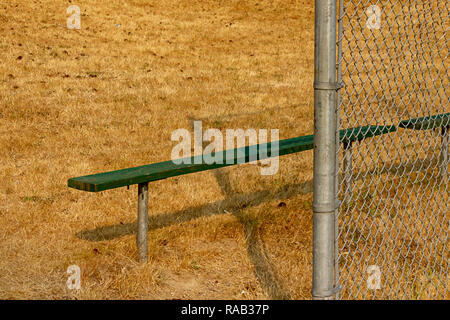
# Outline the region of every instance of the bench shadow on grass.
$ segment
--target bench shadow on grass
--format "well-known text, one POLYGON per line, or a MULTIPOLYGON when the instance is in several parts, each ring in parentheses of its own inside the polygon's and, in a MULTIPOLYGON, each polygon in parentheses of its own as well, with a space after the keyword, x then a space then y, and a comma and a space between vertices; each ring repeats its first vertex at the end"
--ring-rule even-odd
MULTIPOLYGON (((226 199, 198 206, 188 208, 171 213, 162 213, 149 215, 149 231, 193 220, 198 218, 223 214, 233 214, 243 225, 247 247, 246 247, 249 258, 254 267, 256 277, 266 293, 273 299, 290 299, 291 295, 287 289, 283 286, 282 282, 268 256, 267 249, 263 240, 259 235, 257 229, 251 222, 244 219, 240 212, 245 207, 256 206, 269 200, 278 200, 285 199, 297 194, 304 194, 311 193, 313 185, 312 180, 297 184, 290 184, 286 185, 274 192, 269 189, 248 193, 240 194, 234 192, 229 180, 227 173, 222 169, 216 169, 214 174, 223 192, 226 196, 226 199)), ((99 227, 91 230, 82 231, 76 234, 78 238, 91 241, 101 241, 114 239, 122 236, 136 234, 137 222, 99 227)))

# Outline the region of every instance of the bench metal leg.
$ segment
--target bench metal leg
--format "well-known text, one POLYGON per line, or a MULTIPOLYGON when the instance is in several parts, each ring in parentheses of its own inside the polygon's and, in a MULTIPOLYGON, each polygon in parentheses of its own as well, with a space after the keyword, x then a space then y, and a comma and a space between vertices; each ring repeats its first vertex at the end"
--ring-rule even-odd
POLYGON ((138 210, 137 233, 137 245, 139 257, 140 262, 147 262, 148 242, 148 183, 142 183, 138 185, 138 210))
POLYGON ((343 170, 344 175, 343 180, 344 186, 343 191, 344 189, 344 196, 349 192, 351 192, 352 188, 352 168, 353 142, 344 142, 343 147, 344 147, 343 152, 343 170))
POLYGON ((443 180, 446 180, 448 173, 449 155, 448 157, 449 145, 449 135, 450 125, 446 125, 448 126, 443 126, 441 129, 441 140, 442 144, 441 149, 441 176, 443 180))

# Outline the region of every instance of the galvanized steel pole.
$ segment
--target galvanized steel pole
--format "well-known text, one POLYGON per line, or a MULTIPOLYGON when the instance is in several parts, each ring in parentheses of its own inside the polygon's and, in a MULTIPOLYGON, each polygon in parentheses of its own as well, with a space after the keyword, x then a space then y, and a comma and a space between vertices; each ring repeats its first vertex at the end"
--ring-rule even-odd
POLYGON ((147 236, 148 238, 148 183, 142 183, 138 185, 138 209, 137 232, 137 245, 139 258, 140 262, 147 262, 148 241, 147 236))
POLYGON ((315 45, 314 110, 314 166, 313 237, 313 284, 312 293, 313 299, 332 299, 335 293, 334 286, 334 259, 335 237, 335 211, 336 207, 335 194, 336 164, 336 127, 335 116, 337 83, 336 82, 336 19, 337 9, 336 0, 315 0, 315 45))

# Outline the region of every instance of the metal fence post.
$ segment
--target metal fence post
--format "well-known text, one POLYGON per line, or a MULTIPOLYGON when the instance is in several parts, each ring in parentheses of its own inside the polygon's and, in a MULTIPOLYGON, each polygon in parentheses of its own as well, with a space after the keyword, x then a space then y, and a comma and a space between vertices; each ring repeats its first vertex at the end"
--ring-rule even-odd
POLYGON ((148 183, 142 183, 138 185, 138 209, 137 232, 137 245, 139 257, 140 262, 147 262, 148 240, 148 183))
POLYGON ((336 93, 338 86, 336 82, 336 17, 337 11, 336 0, 315 0, 315 50, 314 105, 314 165, 313 236, 313 284, 312 293, 313 299, 332 299, 335 293, 334 286, 334 260, 335 238, 335 211, 336 207, 335 198, 336 160, 336 125, 335 121, 336 93))

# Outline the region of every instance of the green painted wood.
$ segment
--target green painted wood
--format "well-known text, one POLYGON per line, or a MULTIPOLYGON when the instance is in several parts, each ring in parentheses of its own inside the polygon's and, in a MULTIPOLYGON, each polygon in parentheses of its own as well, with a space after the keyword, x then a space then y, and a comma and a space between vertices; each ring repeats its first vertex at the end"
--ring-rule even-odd
MULTIPOLYGON (((271 150, 276 147, 276 142, 274 143, 267 143, 267 154, 259 154, 260 149, 263 145, 248 146, 219 152, 223 159, 222 163, 217 163, 209 164, 204 161, 203 156, 196 156, 184 158, 182 164, 176 164, 172 161, 168 161, 142 166, 97 174, 81 177, 69 179, 68 184, 69 187, 85 191, 96 192, 140 183, 154 181, 176 176, 223 167, 257 160, 261 160, 272 157, 271 150)), ((279 141, 279 156, 311 149, 313 148, 313 135, 308 135, 279 141)), ((216 157, 216 152, 211 155, 216 157)))
MULTIPOLYGON (((172 161, 168 161, 120 170, 68 179, 68 187, 86 191, 93 192, 97 192, 120 187, 164 179, 171 177, 218 168, 232 165, 245 163, 257 160, 261 160, 276 156, 276 152, 272 152, 272 147, 275 151, 278 143, 278 155, 280 156, 313 149, 313 135, 307 135, 283 140, 228 150, 220 151, 219 154, 223 159, 223 163, 217 163, 209 164, 205 162, 204 156, 196 156, 184 158, 181 164, 176 164, 172 161), (267 152, 263 151, 265 145, 267 152)), ((363 139, 388 132, 395 131, 395 126, 386 127, 374 126, 363 127, 341 130, 341 141, 359 141, 363 139)), ((216 157, 216 152, 211 155, 216 157)))
POLYGON ((443 126, 450 125, 450 113, 446 113, 444 114, 434 115, 426 117, 412 119, 404 120, 399 123, 399 127, 416 130, 428 130, 443 126))

